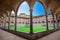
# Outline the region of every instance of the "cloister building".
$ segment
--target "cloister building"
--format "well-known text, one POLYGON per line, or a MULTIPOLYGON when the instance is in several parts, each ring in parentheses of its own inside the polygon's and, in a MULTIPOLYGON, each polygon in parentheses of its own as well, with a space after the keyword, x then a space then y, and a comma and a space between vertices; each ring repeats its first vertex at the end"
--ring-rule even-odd
MULTIPOLYGON (((30 25, 30 15, 26 15, 25 13, 21 13, 21 14, 17 16, 17 26, 21 25, 20 26, 24 25, 28 25, 26 24, 30 25)), ((33 25, 38 26, 45 25, 46 27, 46 20, 45 15, 41 15, 37 16, 33 16, 33 25)), ((51 14, 48 14, 48 25, 53 26, 53 19, 51 14)), ((14 25, 15 23, 14 19, 15 21, 15 15, 13 14, 11 14, 10 21, 10 25, 14 25)), ((55 15, 54 18, 55 24, 57 27, 57 23, 55 15)), ((6 21, 6 26, 8 26, 8 17, 6 21)))
MULTIPOLYGON (((20 36, 21 36, 27 39, 32 40, 39 39, 37 38, 42 37, 53 32, 60 30, 60 0, 0 0, 0 29, 1 29, 14 34, 20 36), (33 16, 33 7, 36 1, 42 4, 44 8, 45 14, 36 16, 33 16), (23 2, 27 2, 27 5, 28 3, 30 10, 29 8, 30 14, 31 15, 28 15, 24 13, 20 13, 20 15, 17 15, 18 13, 17 14, 19 7, 23 2), (17 30, 17 26, 24 26, 22 25, 27 25, 28 26, 29 24, 29 28, 27 28, 27 30, 24 29, 24 31, 26 31, 30 32, 29 33, 18 31, 17 30), (39 31, 39 32, 34 33, 34 26, 45 26, 45 31, 39 31), (49 30, 49 26, 52 26, 54 28, 50 30, 49 30), (51 12, 51 14, 48 14, 48 10, 52 11, 51 12), (13 25, 12 29, 13 29, 15 30, 11 30, 10 28, 12 24, 13 25), (13 9, 14 13, 14 14, 11 13, 13 9), (7 28, 6 29, 6 27, 7 27, 7 28), (15 28, 13 28, 13 27, 14 27, 15 28)), ((18 30, 20 30, 19 27, 18 30)), ((22 29, 23 29, 23 28, 22 27, 22 29)), ((42 29, 43 30, 44 28, 42 29)))

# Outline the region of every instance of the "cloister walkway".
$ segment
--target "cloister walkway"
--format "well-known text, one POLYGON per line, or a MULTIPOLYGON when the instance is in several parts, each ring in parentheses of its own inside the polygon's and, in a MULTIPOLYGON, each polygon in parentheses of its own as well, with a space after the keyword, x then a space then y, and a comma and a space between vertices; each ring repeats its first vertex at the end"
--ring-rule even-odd
MULTIPOLYGON (((23 38, 22 38, 15 35, 7 32, 0 29, 0 40, 28 40, 23 38)), ((58 31, 57 31, 46 36, 42 38, 36 40, 60 40, 60 30, 58 31)))
POLYGON ((46 36, 42 38, 38 39, 39 40, 60 40, 60 30, 58 31, 57 31, 46 36))
POLYGON ((7 32, 0 29, 0 40, 26 40, 26 39, 19 37, 13 34, 7 32))

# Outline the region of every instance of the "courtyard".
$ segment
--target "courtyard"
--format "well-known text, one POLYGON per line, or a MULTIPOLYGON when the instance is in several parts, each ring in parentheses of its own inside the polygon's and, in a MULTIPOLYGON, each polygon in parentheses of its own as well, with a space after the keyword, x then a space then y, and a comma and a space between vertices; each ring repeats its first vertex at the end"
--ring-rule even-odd
MULTIPOLYGON (((30 32, 30 26, 26 25, 22 26, 17 26, 17 30, 16 31, 28 33, 30 32)), ((39 32, 46 31, 46 26, 33 26, 33 32, 35 33, 39 32)), ((9 28, 10 30, 14 30, 15 28, 15 26, 11 25, 9 28)), ((53 29, 53 26, 49 26, 49 30, 53 29)), ((6 29, 8 29, 8 28, 7 26, 6 29)))

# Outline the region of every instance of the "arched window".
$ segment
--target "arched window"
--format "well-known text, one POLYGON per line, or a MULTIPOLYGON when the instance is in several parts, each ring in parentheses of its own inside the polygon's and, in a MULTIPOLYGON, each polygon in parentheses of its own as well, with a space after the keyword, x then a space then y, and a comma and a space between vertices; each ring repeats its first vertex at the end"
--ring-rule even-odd
POLYGON ((50 23, 50 21, 47 22, 50 23))
POLYGON ((38 23, 41 23, 39 20, 38 23))
POLYGON ((22 23, 20 22, 19 22, 20 24, 22 23))
POLYGON ((36 24, 38 23, 36 22, 35 22, 36 24))
POLYGON ((53 20, 51 20, 51 23, 53 23, 53 20))
POLYGON ((23 23, 24 25, 24 22, 23 23))
POLYGON ((45 23, 45 21, 42 21, 42 23, 45 23))
POLYGON ((56 19, 54 22, 56 23, 56 19))
POLYGON ((15 23, 13 21, 10 23, 15 23))

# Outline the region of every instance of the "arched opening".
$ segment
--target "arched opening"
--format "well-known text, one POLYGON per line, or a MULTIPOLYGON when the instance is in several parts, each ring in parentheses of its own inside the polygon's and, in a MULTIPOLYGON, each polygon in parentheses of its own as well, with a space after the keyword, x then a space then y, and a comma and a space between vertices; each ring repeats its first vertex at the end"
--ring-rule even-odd
POLYGON ((11 12, 10 17, 10 22, 9 29, 11 30, 15 30, 15 14, 14 10, 11 10, 10 14, 11 12))
POLYGON ((17 12, 17 31, 22 32, 24 32, 29 33, 30 31, 30 18, 29 20, 30 16, 30 8, 27 2, 25 1, 21 3, 21 6, 20 4, 17 12))
POLYGON ((5 29, 8 29, 8 25, 9 21, 8 22, 8 17, 6 17, 6 25, 5 29))
POLYGON ((49 30, 54 29, 53 23, 53 19, 51 10, 49 10, 47 11, 48 15, 48 24, 49 30), (50 21, 52 22, 49 22, 50 21))
POLYGON ((35 24, 33 24, 33 30, 34 34, 35 32, 39 32, 46 31, 47 27, 46 28, 46 23, 45 10, 43 4, 40 2, 36 1, 34 4, 33 9, 33 23, 35 20, 35 24))
POLYGON ((6 29, 6 15, 4 13, 4 20, 3 18, 4 22, 3 20, 4 24, 4 28, 6 29))
MULTIPOLYGON (((0 21, 0 27, 1 29, 2 22, 3 21, 0 21)), ((1 20, 1 17, 0 19, 1 20)))
POLYGON ((1 17, 2 21, 1 19, 2 25, 1 29, 2 28, 4 28, 4 17, 1 17))

